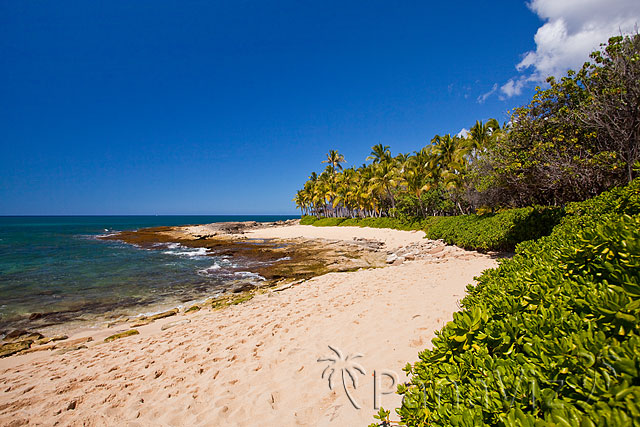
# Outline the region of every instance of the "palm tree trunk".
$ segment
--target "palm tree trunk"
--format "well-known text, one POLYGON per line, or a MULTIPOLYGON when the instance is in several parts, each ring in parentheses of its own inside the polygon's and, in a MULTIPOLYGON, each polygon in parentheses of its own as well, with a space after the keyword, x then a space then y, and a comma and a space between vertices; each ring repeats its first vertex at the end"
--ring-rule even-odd
POLYGON ((389 187, 387 187, 387 192, 391 200, 392 209, 393 209, 395 215, 395 201, 393 196, 391 192, 389 187))

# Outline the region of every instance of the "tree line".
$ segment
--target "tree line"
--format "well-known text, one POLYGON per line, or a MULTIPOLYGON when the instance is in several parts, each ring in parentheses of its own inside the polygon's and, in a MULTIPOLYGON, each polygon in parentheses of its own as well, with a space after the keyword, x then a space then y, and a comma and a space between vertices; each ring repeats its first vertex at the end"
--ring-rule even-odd
POLYGON ((537 87, 531 102, 512 111, 509 121, 501 125, 497 120, 477 121, 466 135, 435 135, 428 144, 417 151, 392 155, 389 145, 376 144, 362 166, 345 168, 345 157, 334 149, 327 154, 325 169, 319 175, 314 171, 293 199, 304 215, 335 217, 418 217, 462 214, 533 205, 560 206, 592 197, 613 186, 630 182, 640 170, 640 34, 612 37, 602 49, 593 52, 579 71, 570 70, 559 80, 549 76, 547 88, 537 87))

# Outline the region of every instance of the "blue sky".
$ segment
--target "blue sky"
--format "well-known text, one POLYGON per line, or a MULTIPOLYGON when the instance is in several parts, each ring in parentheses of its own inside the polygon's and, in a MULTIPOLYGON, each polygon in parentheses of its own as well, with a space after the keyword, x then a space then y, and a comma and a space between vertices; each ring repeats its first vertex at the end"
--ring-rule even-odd
POLYGON ((455 133, 479 120, 494 117, 505 122, 507 110, 528 102, 540 72, 553 72, 566 65, 561 58, 554 68, 543 69, 544 41, 535 35, 564 11, 544 12, 545 0, 532 2, 505 1, 405 2, 211 1, 1 1, 0 9, 0 215, 34 214, 271 214, 296 212, 291 199, 312 170, 320 170, 325 153, 334 148, 344 154, 349 165, 360 165, 376 142, 390 145, 394 153, 421 149, 436 133, 455 133), (528 51, 536 56, 522 65, 528 51))

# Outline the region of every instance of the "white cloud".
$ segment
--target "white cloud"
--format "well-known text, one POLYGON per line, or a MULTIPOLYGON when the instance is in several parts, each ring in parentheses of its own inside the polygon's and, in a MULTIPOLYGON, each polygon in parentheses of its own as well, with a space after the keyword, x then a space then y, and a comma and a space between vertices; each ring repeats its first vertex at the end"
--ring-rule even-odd
POLYGON ((506 97, 511 97, 515 95, 521 95, 522 91, 529 79, 524 77, 520 77, 518 78, 513 78, 503 85, 500 88, 502 94, 506 95, 506 97))
POLYGON ((462 128, 456 135, 457 137, 466 138, 469 133, 469 130, 465 128, 462 128))
POLYGON ((562 76, 569 68, 578 69, 589 57, 589 53, 599 47, 600 43, 604 43, 612 36, 631 33, 637 31, 640 20, 640 1, 636 0, 532 0, 528 5, 530 9, 546 22, 535 33, 534 39, 536 46, 535 50, 526 52, 516 67, 522 74, 511 79, 500 88, 502 94, 507 97, 519 95, 528 82, 544 82, 547 76, 562 76))
POLYGON ((490 91, 487 92, 481 95, 477 98, 477 102, 480 103, 484 103, 486 100, 488 98, 495 93, 498 89, 498 85, 499 84, 495 83, 490 91))

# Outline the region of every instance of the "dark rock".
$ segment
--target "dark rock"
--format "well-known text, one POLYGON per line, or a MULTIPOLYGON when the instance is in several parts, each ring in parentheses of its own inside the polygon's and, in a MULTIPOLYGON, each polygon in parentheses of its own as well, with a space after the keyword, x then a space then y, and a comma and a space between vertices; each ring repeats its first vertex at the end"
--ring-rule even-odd
POLYGON ((20 342, 7 343, 0 346, 0 358, 9 356, 17 353, 24 350, 29 349, 30 345, 31 345, 31 341, 18 341, 20 342))
POLYGON ((135 335, 138 335, 139 333, 140 332, 135 329, 131 329, 131 330, 126 331, 115 334, 108 337, 104 339, 105 342, 109 342, 122 338, 135 335))
POLYGON ((42 318, 45 315, 42 313, 33 313, 29 316, 29 320, 32 321, 42 318))
POLYGON ((46 344, 53 341, 59 341, 68 339, 68 336, 64 335, 56 335, 56 336, 44 338, 40 339, 35 342, 36 345, 41 345, 46 344))
POLYGON ((156 314, 148 317, 149 321, 154 321, 160 319, 172 316, 177 314, 179 310, 177 309, 173 309, 168 311, 156 314))
POLYGON ((35 341, 43 338, 43 335, 37 332, 26 331, 22 330, 14 330, 7 334, 3 339, 7 342, 30 341, 35 341))
POLYGON ((230 289, 232 293, 240 293, 242 292, 251 290, 256 288, 256 285, 255 285, 251 283, 243 283, 234 286, 230 289))
POLYGON ((14 330, 10 332, 5 336, 6 341, 7 340, 11 340, 29 334, 29 332, 24 330, 14 330))
POLYGON ((72 401, 68 404, 67 409, 68 410, 75 410, 77 404, 76 401, 72 401))

